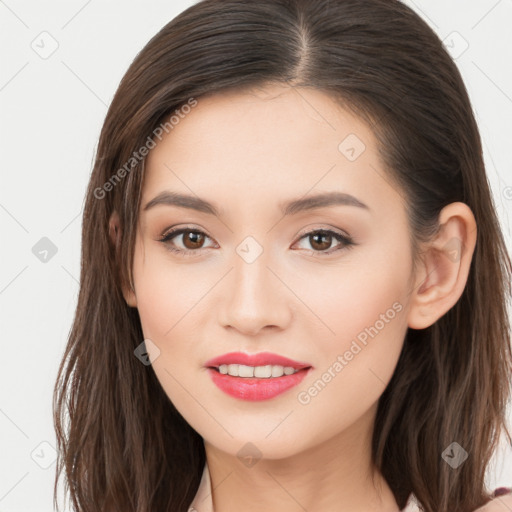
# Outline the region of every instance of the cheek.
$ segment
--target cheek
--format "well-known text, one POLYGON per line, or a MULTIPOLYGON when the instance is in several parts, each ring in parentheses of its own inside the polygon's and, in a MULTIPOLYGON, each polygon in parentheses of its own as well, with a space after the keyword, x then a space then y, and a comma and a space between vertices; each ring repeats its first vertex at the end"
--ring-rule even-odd
POLYGON ((406 309, 408 266, 406 262, 395 261, 392 266, 385 266, 376 262, 359 263, 332 271, 315 281, 315 286, 311 286, 305 302, 321 322, 318 326, 317 338, 319 335, 327 342, 317 347, 329 353, 333 347, 340 350, 348 349, 351 340, 357 339, 363 344, 374 336, 381 338, 393 338, 393 333, 403 331, 404 313, 406 309))
POLYGON ((137 307, 145 340, 150 339, 157 347, 152 355, 149 348, 153 371, 165 392, 179 411, 201 413, 196 411, 197 405, 191 394, 195 394, 195 378, 202 361, 197 340, 201 339, 199 331, 199 322, 194 321, 194 316, 198 311, 201 299, 207 291, 207 283, 203 280, 195 278, 191 273, 192 266, 185 267, 167 262, 165 256, 153 254, 146 250, 145 258, 134 258, 134 278, 136 283, 137 307))
POLYGON ((134 264, 134 278, 136 283, 137 297, 137 306, 143 330, 145 336, 164 342, 173 338, 173 334, 183 325, 187 324, 187 315, 192 314, 194 309, 199 303, 207 290, 207 283, 197 277, 192 270, 192 266, 174 264, 166 260, 165 255, 156 254, 146 251, 144 260, 136 257, 134 264))
POLYGON ((300 387, 304 394, 300 404, 312 404, 312 409, 333 406, 346 416, 346 411, 362 411, 379 398, 391 378, 400 354, 407 329, 408 290, 407 285, 411 264, 402 250, 388 256, 376 251, 366 255, 364 261, 331 273, 329 281, 324 288, 315 287, 310 295, 308 303, 322 321, 321 329, 316 335, 311 331, 308 337, 318 340, 315 344, 315 350, 319 364, 316 373, 300 387))
POLYGON ((407 329, 405 298, 398 287, 384 278, 371 286, 357 287, 352 290, 347 282, 347 288, 338 293, 337 301, 326 301, 325 320, 336 335, 329 333, 317 338, 315 345, 317 364, 315 371, 295 392, 295 399, 300 411, 298 415, 304 422, 301 428, 321 431, 318 437, 327 438, 348 427, 364 415, 377 403, 394 373, 400 354, 407 329))

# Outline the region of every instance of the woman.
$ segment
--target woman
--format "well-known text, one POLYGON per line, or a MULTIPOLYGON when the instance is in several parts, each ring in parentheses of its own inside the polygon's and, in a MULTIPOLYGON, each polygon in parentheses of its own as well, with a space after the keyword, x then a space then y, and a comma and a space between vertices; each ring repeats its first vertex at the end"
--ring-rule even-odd
POLYGON ((478 130, 461 76, 436 35, 416 14, 398 1, 205 0, 192 6, 166 25, 138 54, 116 92, 102 130, 84 211, 81 285, 77 312, 55 390, 55 418, 60 451, 57 474, 64 470, 76 510, 123 511, 247 510, 447 511, 502 510, 511 496, 496 496, 486 488, 484 474, 500 433, 506 431, 506 408, 512 362, 506 301, 510 294, 511 265, 495 213, 485 173, 478 130))

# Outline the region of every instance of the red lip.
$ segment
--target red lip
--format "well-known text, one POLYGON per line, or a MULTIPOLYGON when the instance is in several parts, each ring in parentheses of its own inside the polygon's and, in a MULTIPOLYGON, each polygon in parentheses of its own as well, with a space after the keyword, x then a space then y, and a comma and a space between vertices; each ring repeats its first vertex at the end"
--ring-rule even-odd
POLYGON ((232 352, 214 358, 209 360, 205 363, 205 367, 216 368, 223 364, 239 364, 251 366, 279 365, 285 367, 291 367, 298 370, 311 367, 309 363, 298 362, 282 356, 268 352, 262 352, 255 354, 248 354, 240 352, 232 352))
POLYGON ((311 370, 311 368, 300 370, 293 374, 274 378, 252 378, 234 377, 227 374, 221 374, 217 369, 208 368, 207 371, 214 384, 222 391, 228 395, 235 398, 248 401, 261 401, 270 399, 276 397, 281 394, 299 384, 311 370))

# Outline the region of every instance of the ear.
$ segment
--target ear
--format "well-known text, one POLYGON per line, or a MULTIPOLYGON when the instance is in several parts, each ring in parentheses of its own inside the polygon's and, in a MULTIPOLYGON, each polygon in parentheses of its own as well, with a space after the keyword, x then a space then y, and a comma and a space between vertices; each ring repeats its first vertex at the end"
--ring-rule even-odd
MULTIPOLYGON (((109 236, 116 249, 116 253, 118 253, 120 245, 121 237, 121 228, 120 219, 117 211, 114 211, 111 216, 109 220, 109 236)), ((125 284, 121 284, 123 296, 128 305, 132 307, 136 307, 137 303, 136 299, 135 292, 131 287, 125 284)))
POLYGON ((422 251, 421 262, 418 266, 412 291, 408 320, 408 326, 414 329, 424 329, 433 324, 457 303, 465 288, 476 243, 477 229, 475 218, 469 206, 461 202, 455 202, 446 206, 439 214, 439 221, 440 227, 433 240, 429 241, 422 251))

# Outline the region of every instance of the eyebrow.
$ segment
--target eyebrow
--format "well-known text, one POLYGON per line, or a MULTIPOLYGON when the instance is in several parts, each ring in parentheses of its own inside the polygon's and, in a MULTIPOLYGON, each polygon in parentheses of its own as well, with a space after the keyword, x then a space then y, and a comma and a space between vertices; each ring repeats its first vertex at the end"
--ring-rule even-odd
MULTIPOLYGON (((321 193, 307 197, 279 203, 280 209, 284 216, 296 214, 300 212, 313 210, 325 207, 341 205, 358 207, 370 211, 368 206, 352 195, 345 193, 334 191, 333 192, 321 193)), ((196 196, 188 195, 170 191, 163 191, 151 200, 144 206, 143 210, 146 211, 158 205, 165 205, 186 208, 213 215, 220 217, 221 210, 209 201, 196 196)))

